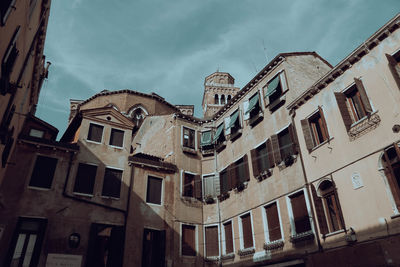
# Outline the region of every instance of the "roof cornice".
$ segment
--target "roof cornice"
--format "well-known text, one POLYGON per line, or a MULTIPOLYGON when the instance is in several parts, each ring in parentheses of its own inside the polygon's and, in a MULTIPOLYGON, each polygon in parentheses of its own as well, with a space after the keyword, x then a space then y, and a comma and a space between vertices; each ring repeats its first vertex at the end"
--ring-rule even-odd
POLYGON ((357 62, 368 53, 381 42, 389 36, 400 27, 400 13, 399 13, 383 26, 364 42, 354 50, 346 57, 317 81, 310 87, 288 105, 287 109, 291 110, 295 110, 305 103, 315 95, 319 93, 323 89, 349 69, 357 62))

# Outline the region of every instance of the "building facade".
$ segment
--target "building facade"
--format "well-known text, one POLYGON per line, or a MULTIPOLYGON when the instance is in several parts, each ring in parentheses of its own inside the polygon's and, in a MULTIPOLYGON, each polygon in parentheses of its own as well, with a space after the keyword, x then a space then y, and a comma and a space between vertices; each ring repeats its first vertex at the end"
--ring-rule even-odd
POLYGON ((0 260, 4 266, 54 266, 61 264, 78 266, 398 266, 400 258, 397 252, 400 242, 400 169, 399 126, 400 78, 400 15, 397 15, 334 67, 314 52, 280 53, 241 89, 234 87, 234 78, 228 73, 217 72, 206 77, 203 101, 204 119, 193 117, 193 107, 183 105, 174 106, 156 94, 146 94, 131 90, 103 91, 86 100, 72 100, 69 126, 59 141, 55 141, 56 129, 32 115, 25 122, 11 158, 14 164, 7 166, 0 192, 3 196, 0 212, 0 260))

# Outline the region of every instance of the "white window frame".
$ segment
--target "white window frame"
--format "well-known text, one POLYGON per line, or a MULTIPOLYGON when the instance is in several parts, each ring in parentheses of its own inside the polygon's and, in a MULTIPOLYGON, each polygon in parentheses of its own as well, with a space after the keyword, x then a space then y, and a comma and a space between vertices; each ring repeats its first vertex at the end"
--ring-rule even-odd
POLYGON ((188 149, 192 149, 194 148, 187 147, 183 145, 183 141, 184 137, 183 128, 186 128, 194 131, 194 138, 195 146, 194 150, 197 151, 198 147, 197 141, 198 143, 197 136, 197 130, 193 128, 183 125, 181 125, 181 146, 184 148, 188 149))
POLYGON ((255 250, 255 244, 254 229, 253 218, 252 214, 252 210, 243 213, 238 216, 239 234, 240 248, 241 250, 246 249, 250 249, 254 248, 255 250), (250 213, 250 217, 251 223, 252 233, 253 247, 248 248, 244 248, 244 239, 243 234, 242 219, 241 217, 248 214, 249 213, 250 213))
POLYGON ((164 205, 164 177, 152 174, 147 174, 146 185, 145 193, 146 191, 145 199, 144 199, 146 204, 151 206, 155 206, 160 207, 164 205), (156 178, 157 178, 161 179, 162 183, 161 184, 161 203, 159 204, 147 202, 147 194, 149 182, 149 176, 156 178))
POLYGON ((208 227, 212 227, 217 226, 218 232, 218 247, 219 253, 217 257, 220 258, 221 256, 221 249, 220 242, 221 244, 220 236, 221 236, 219 224, 217 223, 213 223, 215 224, 210 224, 204 225, 203 230, 204 250, 204 254, 205 258, 213 258, 217 256, 211 256, 207 257, 206 252, 206 230, 204 230, 208 227))
POLYGON ((225 224, 229 222, 231 222, 232 234, 233 252, 229 254, 235 254, 235 243, 234 224, 234 220, 232 219, 228 220, 227 220, 222 223, 223 230, 222 233, 222 251, 220 252, 223 252, 222 255, 228 255, 226 252, 226 243, 225 228, 225 224))
POLYGON ((86 139, 85 137, 86 142, 97 144, 102 144, 104 140, 104 137, 105 127, 106 129, 105 125, 95 122, 89 121, 89 125, 88 130, 86 134, 86 139), (102 126, 103 128, 101 140, 102 141, 98 142, 91 140, 88 139, 89 135, 90 128, 91 124, 98 125, 98 126, 102 126))
POLYGON ((180 257, 187 258, 193 258, 197 257, 199 252, 198 245, 198 225, 191 223, 185 223, 181 222, 180 225, 180 238, 179 249, 179 253, 180 257), (183 239, 182 241, 183 235, 183 225, 187 225, 194 226, 195 228, 195 250, 196 254, 195 256, 185 255, 182 254, 182 245, 183 239))
POLYGON ((212 197, 214 198, 216 197, 220 194, 220 190, 218 190, 218 193, 214 186, 214 183, 216 179, 219 181, 219 173, 210 173, 206 174, 202 174, 201 176, 202 182, 202 196, 204 200, 206 196, 205 193, 205 185, 204 178, 212 176, 213 178, 213 188, 215 192, 216 195, 212 197))
POLYGON ((106 165, 104 169, 104 173, 102 182, 101 195, 99 195, 103 198, 108 199, 120 200, 121 198, 121 194, 122 192, 121 187, 122 189, 122 185, 124 182, 124 178, 123 180, 124 174, 124 169, 116 167, 106 165), (118 198, 113 197, 109 196, 106 196, 102 195, 104 181, 105 173, 106 169, 110 169, 122 171, 121 177, 120 192, 120 197, 118 198))
POLYGON ((310 205, 309 200, 308 194, 306 188, 302 188, 293 192, 289 195, 286 195, 286 199, 288 212, 290 222, 291 230, 291 235, 294 236, 297 234, 295 227, 294 219, 290 196, 294 195, 301 191, 303 191, 303 192, 305 199, 307 210, 311 227, 311 230, 314 234, 315 236, 315 229, 310 205))
POLYGON ((112 127, 111 126, 109 139, 108 146, 119 149, 123 149, 125 144, 125 139, 126 133, 125 135, 125 130, 123 129, 112 127), (111 136, 113 128, 115 130, 123 131, 123 135, 122 146, 118 146, 110 145, 111 140, 111 136))
POLYGON ((266 207, 272 204, 276 203, 277 208, 281 234, 281 238, 280 240, 284 241, 284 235, 280 209, 279 202, 279 200, 275 200, 273 201, 266 203, 268 204, 263 205, 261 210, 262 214, 264 229, 265 242, 267 243, 271 242, 271 241, 269 237, 269 232, 267 216, 266 207))
POLYGON ((95 193, 96 183, 97 178, 98 174, 99 165, 94 163, 90 163, 82 161, 78 161, 76 165, 76 169, 74 173, 74 181, 72 185, 72 193, 75 195, 91 197, 93 197, 95 193), (88 194, 84 193, 76 192, 73 191, 75 186, 76 178, 78 172, 79 166, 80 163, 88 165, 96 166, 97 170, 96 168, 95 182, 93 186, 93 194, 88 194))

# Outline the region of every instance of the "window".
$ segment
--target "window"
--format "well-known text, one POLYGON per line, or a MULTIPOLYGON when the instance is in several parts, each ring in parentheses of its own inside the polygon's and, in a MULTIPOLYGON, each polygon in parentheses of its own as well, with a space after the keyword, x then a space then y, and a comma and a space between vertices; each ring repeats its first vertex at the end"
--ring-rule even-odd
POLYGON ((391 72, 399 89, 400 89, 400 50, 393 55, 386 54, 387 59, 389 64, 388 63, 391 72))
POLYGON ((239 224, 240 228, 239 229, 241 233, 240 242, 241 249, 253 248, 253 235, 251 217, 251 215, 252 214, 248 213, 239 217, 239 224))
POLYGON ((225 99, 225 95, 221 95, 221 105, 222 105, 226 104, 225 99))
POLYGON ((270 174, 270 169, 274 167, 274 160, 272 150, 271 140, 269 138, 267 141, 256 148, 250 151, 251 152, 252 164, 253 174, 255 178, 260 177, 260 175, 265 175, 269 176, 271 173, 270 174))
POLYGON ((356 83, 343 93, 335 93, 335 95, 341 115, 347 131, 350 130, 352 124, 360 120, 366 116, 372 113, 372 108, 370 104, 369 100, 362 82, 360 79, 354 78, 355 82, 356 83))
POLYGON ((182 224, 181 248, 181 255, 186 256, 196 256, 196 226, 182 224))
POLYGON ((143 234, 143 242, 142 263, 142 267, 154 267, 165 266, 165 247, 166 243, 165 230, 159 231, 161 230, 147 229, 145 227, 143 234))
POLYGON ((183 141, 183 146, 192 149, 196 149, 195 142, 196 141, 195 134, 195 130, 184 127, 182 127, 183 131, 183 137, 182 143, 183 141))
POLYGON ((268 82, 266 87, 264 89, 264 98, 267 105, 269 105, 269 110, 273 110, 279 107, 283 102, 284 101, 280 98, 287 89, 285 75, 284 77, 284 72, 282 71, 268 82))
MULTIPOLYGON (((2 60, 1 65, 0 86, 0 90, 1 94, 5 95, 11 88, 10 85, 10 77, 15 63, 19 54, 19 50, 17 48, 17 40, 19 35, 20 27, 21 26, 18 26, 15 31, 6 51, 2 60)), ((10 2, 9 0, 5 0, 5 3, 1 3, 0 6, 0 12, 2 13, 4 12, 3 8, 7 7, 5 11, 9 10, 8 7, 9 6, 10 2)))
POLYGON ((104 127, 100 125, 90 123, 88 135, 88 140, 96 142, 101 143, 102 139, 103 129, 104 127))
POLYGON ((32 128, 31 130, 30 128, 29 136, 40 138, 43 138, 44 134, 44 131, 40 130, 39 130, 32 128))
POLYGON ((223 239, 224 237, 223 248, 224 255, 226 255, 234 252, 234 244, 233 239, 234 241, 233 234, 232 221, 228 221, 223 224, 224 230, 223 235, 224 233, 223 239))
POLYGON ((104 224, 92 223, 90 231, 87 253, 86 265, 89 266, 119 267, 123 266, 122 260, 123 258, 123 244, 125 233, 123 226, 110 225, 104 224))
POLYGON ((149 176, 148 178, 147 191, 146 202, 149 203, 161 205, 162 193, 162 179, 160 178, 149 176))
POLYGON ((291 210, 293 217, 293 222, 291 219, 292 234, 295 235, 311 231, 311 225, 307 207, 305 197, 303 190, 289 197, 290 200, 291 210))
POLYGON ((218 127, 215 133, 213 140, 213 144, 215 144, 217 146, 222 146, 226 140, 224 133, 224 123, 221 123, 218 127))
POLYGON ((212 131, 206 131, 201 133, 201 140, 200 145, 202 150, 208 150, 213 148, 212 141, 212 131))
POLYGON ((398 210, 400 210, 400 150, 399 145, 395 144, 389 148, 385 150, 382 159, 382 164, 384 168, 384 172, 387 179, 396 205, 398 210))
POLYGON ((204 194, 204 198, 208 197, 209 196, 213 197, 213 198, 219 195, 219 177, 213 174, 209 175, 203 175, 204 194))
POLYGON ((274 159, 276 164, 280 164, 283 160, 287 166, 292 163, 293 155, 297 154, 297 139, 293 125, 289 125, 289 126, 277 134, 271 136, 271 140, 273 151, 274 159))
POLYGON ((239 133, 241 133, 239 130, 242 128, 241 123, 240 116, 240 112, 238 108, 237 110, 228 117, 224 119, 225 127, 225 135, 231 135, 230 138, 232 139, 238 136, 239 133))
POLYGON ((97 169, 97 165, 92 165, 81 163, 79 163, 75 181, 74 189, 73 192, 78 193, 90 195, 93 195, 93 191, 97 169))
POLYGON ((227 99, 228 103, 231 99, 233 97, 230 95, 228 95, 227 99))
POLYGON ((46 188, 50 189, 51 187, 55 171, 58 160, 54 158, 43 156, 38 155, 36 159, 35 165, 33 171, 29 184, 29 186, 35 187, 46 188))
POLYGON ((182 172, 182 182, 183 180, 182 189, 182 196, 195 198, 201 200, 202 198, 202 182, 200 176, 201 175, 197 175, 190 173, 186 172, 182 172))
POLYGON ((243 105, 245 113, 244 116, 244 120, 246 120, 250 119, 249 124, 252 125, 259 121, 258 120, 258 119, 263 116, 261 112, 262 111, 260 101, 259 92, 256 92, 249 100, 249 101, 244 102, 243 105))
POLYGON ((219 235, 218 226, 216 225, 214 226, 206 226, 205 229, 205 243, 206 257, 218 257, 219 255, 219 235))
POLYGON ((315 147, 329 139, 329 135, 325 119, 324 114, 321 107, 318 107, 318 111, 307 119, 301 120, 301 124, 306 144, 307 149, 310 151, 315 147))
POLYGON ((122 176, 123 171, 122 170, 107 168, 105 170, 103 185, 102 192, 102 196, 104 196, 118 198, 120 197, 121 184, 122 176))
POLYGON ((280 218, 277 203, 275 202, 271 204, 264 207, 266 218, 267 231, 266 232, 266 238, 268 242, 272 242, 274 241, 281 240, 282 238, 281 228, 280 223, 280 218))
POLYGON ((219 103, 219 98, 218 94, 215 94, 214 99, 214 104, 218 105, 219 103))
MULTIPOLYGON (((118 147, 122 147, 123 145, 124 135, 124 131, 116 129, 111 129, 111 132, 109 145, 118 147)), ((97 142, 99 142, 101 141, 101 137, 100 136, 100 141, 97 142)))
POLYGON ((46 227, 47 223, 47 219, 27 218, 19 218, 18 223, 11 242, 9 246, 8 254, 6 260, 5 266, 37 266, 41 252, 41 248, 46 227))
POLYGON ((233 163, 227 168, 220 172, 220 186, 221 194, 223 194, 234 188, 238 188, 240 191, 244 189, 244 183, 250 180, 248 165, 248 158, 246 154, 245 156, 233 163))
POLYGON ((231 181, 231 177, 229 176, 228 175, 228 168, 227 168, 222 171, 221 171, 219 175, 220 179, 220 190, 221 194, 227 193, 227 192, 233 188, 232 185, 231 181))

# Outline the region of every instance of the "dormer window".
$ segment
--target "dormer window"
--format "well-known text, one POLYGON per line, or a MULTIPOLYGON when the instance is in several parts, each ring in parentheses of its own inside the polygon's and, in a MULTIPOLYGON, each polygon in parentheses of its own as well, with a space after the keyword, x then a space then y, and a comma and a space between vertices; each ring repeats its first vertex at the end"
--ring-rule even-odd
POLYGON ((101 143, 102 139, 103 131, 104 127, 100 125, 91 123, 90 122, 89 129, 87 140, 93 141, 94 142, 101 143))

